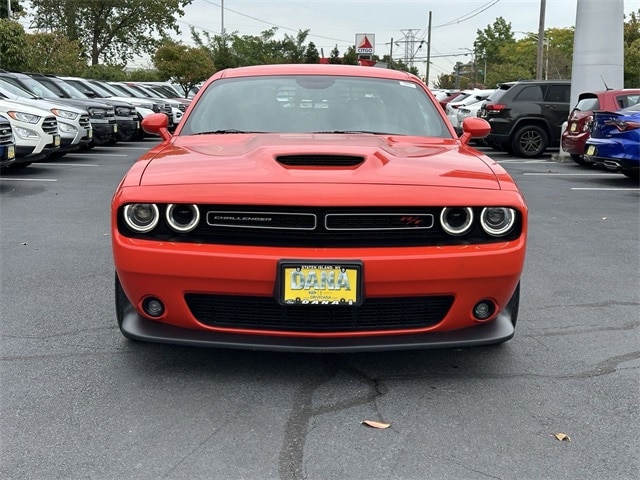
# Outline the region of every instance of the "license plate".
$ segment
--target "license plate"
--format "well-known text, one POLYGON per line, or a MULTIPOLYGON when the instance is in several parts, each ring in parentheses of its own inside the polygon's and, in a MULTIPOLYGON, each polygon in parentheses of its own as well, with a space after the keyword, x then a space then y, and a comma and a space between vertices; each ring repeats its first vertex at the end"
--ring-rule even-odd
POLYGON ((54 142, 54 146, 59 147, 61 142, 60 137, 59 135, 54 135, 53 138, 54 142))
POLYGON ((7 149, 7 159, 11 159, 15 158, 15 146, 13 145, 9 145, 7 149))
POLYGON ((588 147, 586 153, 587 155, 592 156, 594 155, 596 150, 595 146, 591 145, 589 146, 588 147))
POLYGON ((117 124, 114 124, 113 127, 113 132, 116 133, 117 133, 118 129, 118 128, 117 124))
POLYGON ((88 131, 88 137, 90 140, 93 136, 93 131, 94 130, 90 129, 88 131))
POLYGON ((279 264, 279 300, 282 305, 312 305, 357 306, 362 302, 362 264, 351 262, 329 262, 323 263, 299 261, 284 261, 279 264))
POLYGON ((577 129, 577 125, 576 123, 572 123, 570 129, 571 132, 575 132, 577 129))

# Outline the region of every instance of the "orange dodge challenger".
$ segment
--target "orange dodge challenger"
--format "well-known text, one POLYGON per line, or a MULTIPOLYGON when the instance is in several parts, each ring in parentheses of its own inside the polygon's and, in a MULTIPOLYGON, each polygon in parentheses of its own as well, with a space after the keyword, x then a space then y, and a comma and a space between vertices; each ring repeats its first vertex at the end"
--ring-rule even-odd
POLYGON ((167 117, 161 113, 148 116, 142 122, 146 131, 160 136, 161 142, 141 157, 123 178, 112 199, 112 238, 115 269, 115 302, 118 325, 125 337, 133 340, 213 347, 325 352, 455 347, 503 343, 513 336, 518 312, 521 275, 525 260, 528 208, 517 185, 502 167, 467 144, 470 139, 486 136, 491 128, 482 118, 466 119, 459 139, 425 84, 409 73, 378 68, 335 65, 271 65, 222 70, 203 85, 173 135, 167 131, 167 117))

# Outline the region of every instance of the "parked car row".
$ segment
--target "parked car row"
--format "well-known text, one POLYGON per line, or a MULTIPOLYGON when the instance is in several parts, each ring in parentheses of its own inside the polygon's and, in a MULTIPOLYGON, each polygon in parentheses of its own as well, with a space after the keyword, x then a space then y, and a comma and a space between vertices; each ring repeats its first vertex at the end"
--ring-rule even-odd
POLYGON ((167 116, 169 129, 174 130, 191 100, 180 98, 180 94, 168 85, 148 85, 130 82, 126 83, 100 81, 33 73, 0 71, 0 168, 23 168, 34 162, 62 156, 68 152, 126 141, 142 139, 145 135, 141 127, 141 120, 151 113, 163 113, 167 116))
POLYGON ((640 123, 636 106, 640 103, 640 89, 625 89, 582 92, 575 107, 570 112, 570 98, 571 82, 566 80, 532 80, 502 83, 484 99, 474 99, 471 90, 459 92, 457 97, 451 98, 452 91, 432 91, 445 110, 455 129, 468 116, 477 116, 488 121, 492 130, 483 142, 493 148, 507 151, 520 157, 531 158, 540 156, 550 148, 561 148, 570 154, 571 158, 580 165, 600 165, 637 179, 640 162, 640 123))

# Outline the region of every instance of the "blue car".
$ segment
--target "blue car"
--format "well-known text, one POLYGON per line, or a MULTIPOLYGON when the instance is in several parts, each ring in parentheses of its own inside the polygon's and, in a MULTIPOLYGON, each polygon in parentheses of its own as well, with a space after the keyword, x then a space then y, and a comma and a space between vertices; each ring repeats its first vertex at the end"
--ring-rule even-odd
POLYGON ((591 135, 585 146, 585 156, 588 161, 606 168, 619 171, 630 178, 638 180, 640 171, 640 103, 616 112, 600 111, 594 112, 591 127, 591 135))

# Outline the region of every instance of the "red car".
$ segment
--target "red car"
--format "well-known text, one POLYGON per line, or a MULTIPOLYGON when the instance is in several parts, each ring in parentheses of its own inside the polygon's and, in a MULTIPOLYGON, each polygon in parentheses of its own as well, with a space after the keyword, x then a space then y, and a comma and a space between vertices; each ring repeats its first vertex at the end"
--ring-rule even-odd
POLYGON ((272 65, 223 70, 215 74, 199 92, 173 135, 168 132, 165 114, 148 115, 143 121, 144 128, 163 139, 133 165, 118 187, 112 201, 112 232, 117 320, 122 333, 129 339, 203 346, 302 351, 350 351, 465 346, 502 343, 512 337, 518 313, 520 279, 525 259, 528 211, 521 192, 502 166, 467 145, 470 138, 487 136, 490 125, 478 118, 465 119, 463 136, 459 139, 430 92, 417 77, 401 71, 344 65, 272 65))
POLYGON ((585 151, 585 145, 590 135, 590 124, 593 118, 593 112, 601 110, 610 111, 617 111, 636 104, 640 102, 640 89, 622 89, 579 93, 578 102, 569 115, 567 127, 562 134, 562 149, 570 154, 571 158, 580 165, 587 165, 591 163, 584 155, 585 151))

